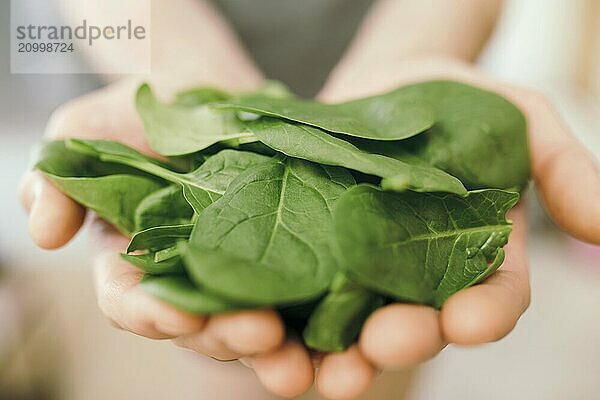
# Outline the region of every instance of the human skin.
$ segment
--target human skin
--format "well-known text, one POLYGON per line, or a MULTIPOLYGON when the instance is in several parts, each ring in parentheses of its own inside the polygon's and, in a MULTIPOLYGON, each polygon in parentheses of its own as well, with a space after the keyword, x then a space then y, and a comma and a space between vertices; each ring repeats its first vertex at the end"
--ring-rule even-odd
MULTIPOLYGON (((333 399, 351 398, 367 389, 374 379, 377 369, 412 367, 436 355, 447 343, 478 344, 498 340, 510 332, 530 302, 526 247, 526 218, 521 204, 511 214, 515 228, 506 249, 507 258, 500 270, 482 284, 462 291, 451 297, 440 312, 426 306, 395 304, 378 309, 366 322, 357 344, 345 352, 323 355, 316 374, 308 351, 298 343, 285 339, 283 325, 275 312, 266 310, 236 312, 208 318, 186 314, 146 295, 137 285, 142 273, 117 257, 128 241, 103 221, 95 219, 92 225, 94 264, 99 307, 114 325, 149 338, 172 338, 177 344, 219 359, 240 359, 254 370, 265 387, 281 396, 294 396, 309 388, 315 379, 318 390, 326 397, 333 399)), ((600 179, 594 159, 568 132, 548 102, 539 93, 487 80, 467 62, 475 58, 492 29, 500 2, 475 0, 437 1, 380 1, 371 12, 346 55, 332 73, 319 96, 324 101, 336 102, 384 91, 406 82, 442 78, 456 79, 499 92, 520 107, 527 117, 534 180, 550 215, 566 231, 583 240, 600 244, 600 206, 596 200, 600 195, 600 179)), ((182 55, 191 49, 204 55, 197 60, 203 67, 196 69, 187 67, 179 73, 175 66, 161 65, 162 58, 155 61, 153 76, 127 79, 68 103, 55 112, 48 125, 47 136, 54 138, 73 136, 119 140, 149 153, 132 101, 135 88, 141 79, 150 80, 164 98, 185 86, 208 84, 232 90, 249 90, 261 84, 262 76, 248 59, 224 22, 204 3, 179 0, 169 4, 176 10, 157 12, 153 22, 153 32, 168 31, 177 38, 177 29, 171 18, 193 18, 204 27, 202 37, 180 43, 182 55), (210 53, 225 45, 228 52, 210 53), (226 72, 221 65, 234 69, 226 72)), ((57 248, 68 242, 84 222, 85 211, 38 174, 28 173, 20 190, 23 205, 30 211, 30 230, 33 240, 43 248, 57 248)), ((152 48, 172 45, 154 34, 152 48)))

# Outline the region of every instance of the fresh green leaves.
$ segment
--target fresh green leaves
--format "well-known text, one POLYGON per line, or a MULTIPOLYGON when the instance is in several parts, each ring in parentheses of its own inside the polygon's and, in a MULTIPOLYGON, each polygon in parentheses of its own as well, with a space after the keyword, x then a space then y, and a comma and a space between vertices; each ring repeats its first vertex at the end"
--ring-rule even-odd
POLYGON ((415 84, 407 87, 431 107, 436 117, 436 122, 427 132, 404 141, 388 142, 365 141, 353 139, 354 144, 366 151, 382 154, 407 162, 420 162, 443 170, 460 179, 467 188, 471 189, 489 188, 522 189, 529 178, 530 167, 526 133, 526 122, 522 113, 512 104, 502 97, 494 93, 461 83, 449 81, 432 81, 415 84))
POLYGON ((96 212, 99 216, 112 224, 125 234, 131 234, 135 227, 134 216, 137 205, 147 195, 161 186, 156 181, 133 175, 111 175, 93 178, 89 177, 64 177, 46 174, 60 190, 82 205, 96 212))
POLYGON ((147 292, 168 303, 184 311, 195 314, 209 315, 244 308, 244 306, 239 305, 212 295, 199 288, 184 276, 178 275, 162 275, 158 276, 150 275, 146 275, 140 283, 141 287, 147 292))
POLYGON ((500 96, 461 83, 434 80, 403 87, 388 93, 332 106, 298 99, 281 86, 271 83, 258 92, 233 95, 214 88, 194 88, 177 95, 174 104, 161 104, 146 85, 138 91, 137 104, 151 146, 164 157, 161 162, 117 142, 73 139, 44 145, 37 166, 65 193, 97 213, 132 238, 123 258, 146 273, 140 286, 159 299, 188 312, 207 315, 245 308, 277 307, 291 332, 301 333, 307 346, 322 351, 342 351, 353 343, 370 312, 390 301, 405 301, 440 307, 451 294, 485 279, 501 265, 511 226, 505 215, 518 199, 518 193, 499 189, 523 188, 529 174, 525 121, 520 111, 500 96))
POLYGON ((194 171, 187 173, 179 173, 148 159, 149 158, 119 143, 96 140, 78 140, 72 139, 68 142, 71 147, 95 156, 106 162, 120 163, 182 186, 184 196, 194 210, 198 213, 221 196, 233 178, 242 171, 251 165, 263 163, 270 158, 256 153, 228 150, 224 150, 211 157, 194 171))
POLYGON ((526 123, 523 114, 512 104, 497 94, 462 83, 450 81, 431 81, 405 86, 385 94, 339 104, 329 105, 294 98, 282 99, 254 96, 223 102, 217 105, 231 109, 243 110, 319 128, 329 132, 372 140, 362 141, 370 152, 394 156, 410 165, 416 160, 447 172, 457 177, 470 189, 493 187, 506 189, 523 187, 529 177, 529 160, 526 135, 526 123), (409 142, 401 140, 413 137, 409 142))
MULTIPOLYGON (((136 97, 136 107, 143 123, 146 135, 153 150, 165 156, 175 156, 198 152, 220 142, 235 146, 256 140, 246 129, 236 112, 215 107, 215 103, 235 99, 232 95, 215 88, 196 88, 178 94, 173 104, 166 104, 159 101, 148 85, 142 85, 138 90, 136 97)), ((267 99, 284 99, 292 96, 285 86, 277 82, 267 81, 255 94, 267 99)), ((239 97, 253 96, 252 92, 239 97)))
POLYGON ((158 226, 167 225, 177 225, 184 224, 190 221, 193 215, 193 210, 184 197, 180 186, 172 185, 160 189, 145 197, 136 208, 134 217, 136 230, 139 231, 158 226))
MULTIPOLYGON (((143 123, 146 134, 152 149, 163 155, 172 156, 193 153, 204 149, 218 142, 229 140, 239 141, 250 136, 244 129, 234 113, 216 109, 209 104, 205 104, 208 93, 188 93, 179 99, 180 104, 164 104, 157 99, 148 85, 143 85, 138 91, 136 98, 136 106, 143 123), (193 107, 188 104, 201 103, 193 107)), ((219 98, 213 92, 211 100, 219 98)))
POLYGON ((63 192, 84 206, 94 211, 101 217, 109 222, 126 235, 135 232, 135 223, 134 218, 136 207, 149 194, 161 188, 160 180, 152 179, 143 176, 124 173, 128 168, 99 161, 85 155, 69 151, 65 146, 64 142, 56 142, 46 143, 40 152, 36 167, 40 170, 63 192))
POLYGON ((334 215, 336 249, 341 264, 358 283, 399 300, 422 303, 438 307, 451 295, 461 289, 477 283, 498 268, 504 257, 502 248, 507 242, 512 227, 505 217, 506 212, 515 205, 519 197, 517 193, 498 190, 475 191, 464 197, 447 194, 387 193, 369 185, 359 185, 347 191, 339 200, 334 215))
POLYGON ((180 181, 183 186, 183 193, 185 197, 192 206, 198 213, 221 196, 225 191, 233 179, 252 166, 266 163, 271 158, 256 153, 231 150, 224 150, 211 157, 196 170, 184 175, 180 181))
POLYGON ((270 162, 250 168, 233 180, 223 197, 205 209, 199 217, 191 239, 191 245, 184 253, 184 259, 189 268, 192 279, 215 292, 238 301, 259 304, 283 304, 312 298, 326 289, 337 267, 329 245, 332 232, 331 215, 335 201, 354 181, 351 175, 342 169, 314 164, 296 159, 277 157, 270 162))
POLYGON ((244 96, 237 100, 225 101, 216 105, 221 108, 240 110, 267 116, 280 118, 320 128, 326 131, 362 138, 377 140, 401 140, 418 134, 433 126, 436 120, 431 108, 409 89, 401 88, 393 92, 383 95, 370 97, 339 104, 325 104, 314 101, 291 98, 275 98, 262 95, 244 96))
POLYGON ((450 81, 432 81, 413 85, 412 90, 418 92, 431 104, 435 111, 437 121, 433 128, 422 137, 423 142, 416 146, 414 155, 439 168, 459 178, 469 189, 492 188, 512 189, 524 187, 529 177, 530 168, 526 132, 526 122, 522 113, 511 103, 497 94, 464 84, 450 81))
POLYGON ((263 119, 249 124, 249 128, 262 143, 287 155, 329 165, 340 166, 383 178, 382 186, 391 190, 402 191, 408 189, 422 192, 441 191, 462 194, 466 194, 466 190, 458 179, 434 167, 405 162, 378 154, 362 151, 350 143, 331 135, 319 129, 300 124, 294 124, 272 119, 263 119))

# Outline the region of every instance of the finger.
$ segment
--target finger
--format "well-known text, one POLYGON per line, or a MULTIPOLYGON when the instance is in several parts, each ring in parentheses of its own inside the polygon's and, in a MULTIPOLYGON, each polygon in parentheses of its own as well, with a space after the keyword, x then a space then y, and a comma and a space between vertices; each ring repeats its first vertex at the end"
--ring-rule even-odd
POLYGON ((97 250, 94 259, 96 289, 100 308, 109 320, 124 329, 143 336, 156 339, 164 339, 187 334, 201 330, 205 321, 203 317, 192 315, 178 310, 152 297, 143 291, 138 284, 143 273, 133 266, 120 258, 119 253, 127 247, 127 239, 103 221, 97 220, 93 222, 92 237, 97 250))
POLYGON ((330 353, 323 358, 316 380, 316 385, 319 392, 325 397, 332 400, 345 399, 351 399, 366 391, 373 381, 376 375, 375 368, 365 358, 359 351, 357 346, 355 345, 345 351, 340 353, 330 353))
POLYGON ((369 317, 364 326, 359 340, 360 350, 371 362, 382 368, 404 368, 424 361, 436 355, 443 348, 443 340, 439 325, 438 313, 435 309, 426 306, 409 304, 394 304, 380 308, 369 317))
POLYGON ((73 200, 63 194, 39 172, 30 172, 23 179, 19 188, 19 195, 21 203, 29 213, 29 232, 34 242, 40 247, 47 249, 53 249, 63 246, 76 234, 84 222, 85 210, 73 200))
POLYGON ((285 332, 283 324, 277 313, 271 310, 261 310, 257 309, 226 313, 211 317, 206 326, 201 332, 191 334, 176 340, 176 344, 185 347, 221 360, 227 360, 239 358, 245 356, 270 352, 281 346, 285 336, 285 332))
POLYGON ((205 355, 220 361, 228 361, 240 359, 241 355, 230 349, 212 333, 209 327, 210 323, 210 319, 204 329, 200 332, 196 334, 183 335, 173 339, 173 343, 179 347, 191 350, 197 353, 205 355))
POLYGON ((466 345, 486 343, 498 340, 506 335, 513 329, 522 313, 527 309, 530 301, 530 293, 526 254, 526 224, 523 204, 519 204, 510 215, 513 219, 514 225, 512 234, 508 244, 505 248, 506 258, 501 268, 483 283, 461 291, 450 297, 443 306, 440 317, 443 336, 448 342, 466 345))
POLYGON ((210 323, 216 336, 220 338, 226 345, 229 348, 243 355, 248 355, 266 352, 273 350, 281 345, 285 337, 285 332, 283 324, 277 313, 271 310, 250 310, 223 314, 212 317, 210 323))
POLYGON ((290 340, 276 350, 265 354, 254 356, 244 360, 247 365, 251 365, 260 381, 268 390, 277 395, 287 397, 292 397, 300 395, 310 388, 313 382, 314 378, 312 363, 308 352, 300 343, 290 340))
POLYGON ((585 241, 600 244, 600 183, 600 174, 598 165, 592 154, 571 134, 550 103, 540 95, 521 92, 512 99, 524 110, 528 120, 533 173, 537 188, 552 219, 560 226, 571 234, 585 241))

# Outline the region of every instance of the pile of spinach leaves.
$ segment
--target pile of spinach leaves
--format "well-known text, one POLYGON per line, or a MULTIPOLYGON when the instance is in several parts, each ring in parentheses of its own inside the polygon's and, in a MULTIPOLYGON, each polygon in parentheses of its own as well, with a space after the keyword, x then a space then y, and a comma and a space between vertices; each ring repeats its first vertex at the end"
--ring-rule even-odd
POLYGON ((333 105, 300 99, 273 82, 257 92, 234 95, 212 88, 199 88, 180 93, 172 104, 161 103, 146 84, 138 90, 136 103, 150 146, 165 158, 155 160, 121 144, 112 141, 71 139, 43 144, 36 166, 68 196, 95 212, 132 239, 123 257, 146 273, 140 284, 151 294, 190 313, 210 314, 255 307, 276 307, 291 329, 301 329, 307 346, 324 351, 342 351, 355 341, 363 323, 372 311, 391 301, 420 303, 439 308, 455 292, 485 279, 501 265, 512 225, 505 215, 516 203, 530 175, 525 118, 517 108, 499 95, 453 81, 429 81, 399 88, 389 93, 333 105))

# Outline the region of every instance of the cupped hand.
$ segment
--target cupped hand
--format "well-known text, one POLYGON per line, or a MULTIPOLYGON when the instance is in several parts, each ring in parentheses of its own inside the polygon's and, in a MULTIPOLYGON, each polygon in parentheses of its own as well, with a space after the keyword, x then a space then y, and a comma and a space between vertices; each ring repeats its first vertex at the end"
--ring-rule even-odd
MULTIPOLYGON (((284 324, 274 310, 251 310, 229 313, 211 317, 196 316, 178 310, 146 294, 138 284, 143 274, 138 269, 121 259, 118 255, 127 248, 128 240, 108 224, 94 216, 90 216, 92 250, 95 281, 99 308, 113 325, 136 334, 154 339, 172 339, 179 346, 188 348, 219 360, 232 360, 247 356, 257 357, 255 370, 267 387, 278 394, 291 396, 304 392, 313 382, 312 361, 299 344, 285 340, 284 324), (264 354, 270 354, 266 359, 259 359, 264 354)), ((50 119, 46 133, 48 140, 70 137, 118 140, 152 155, 144 137, 141 123, 136 114, 133 100, 138 83, 134 81, 123 81, 71 101, 58 109, 50 119)), ((29 228, 31 237, 38 246, 48 249, 55 249, 68 243, 83 225, 86 213, 84 208, 62 193, 38 172, 29 172, 23 177, 19 190, 21 202, 29 214, 29 228)))
MULTIPOLYGON (((500 269, 484 282, 456 293, 447 300, 440 311, 424 306, 397 303, 380 308, 369 317, 363 328, 357 345, 342 353, 324 355, 316 377, 317 388, 326 397, 332 399, 352 398, 367 389, 378 369, 402 369, 414 366, 434 356, 448 344, 473 345, 496 341, 504 337, 513 329, 530 302, 530 293, 526 242, 527 236, 527 219, 522 201, 508 215, 515 225, 506 249, 506 258, 500 269)), ((321 93, 320 98, 325 101, 336 102, 380 93, 404 84, 431 79, 451 79, 466 82, 501 94, 517 105, 524 113, 527 119, 532 172, 537 190, 551 218, 568 233, 582 240, 600 244, 600 175, 595 159, 570 133, 546 98, 535 91, 503 84, 487 79, 472 66, 452 59, 420 59, 405 61, 398 65, 379 65, 377 70, 335 71, 321 93)))
MULTIPOLYGON (((366 390, 375 378, 377 370, 387 368, 409 368, 434 356, 448 343, 471 345, 499 340, 511 331, 529 304, 530 298, 526 248, 526 214, 521 203, 509 214, 515 226, 506 250, 506 260, 500 269, 483 283, 461 291, 447 300, 440 312, 426 306, 394 304, 378 309, 366 322, 357 344, 344 352, 321 355, 318 371, 314 371, 309 351, 297 342, 286 339, 283 324, 275 312, 270 310, 241 311, 208 318, 193 316, 174 309, 142 292, 138 284, 141 273, 117 256, 126 246, 127 240, 99 219, 93 222, 96 281, 100 308, 116 326, 150 338, 174 338, 176 344, 222 360, 241 358, 244 363, 252 367, 263 384, 274 393, 284 396, 295 396, 309 388, 315 378, 318 390, 326 397, 332 399, 352 398, 366 390)), ((575 237, 600 244, 600 175, 593 157, 570 134, 546 99, 536 92, 491 81, 466 64, 451 60, 415 60, 396 65, 380 65, 378 71, 335 71, 319 97, 325 101, 341 101, 385 91, 405 83, 431 79, 455 79, 500 93, 519 106, 527 118, 534 181, 547 210, 556 223, 575 237)), ((149 152, 133 107, 134 86, 123 82, 71 102, 58 110, 49 123, 48 136, 54 138, 71 136, 115 139, 149 152)), ((29 173, 24 180, 20 191, 23 203, 30 212, 30 228, 32 239, 43 248, 56 248, 68 242, 84 222, 84 210, 36 173, 29 173)))

